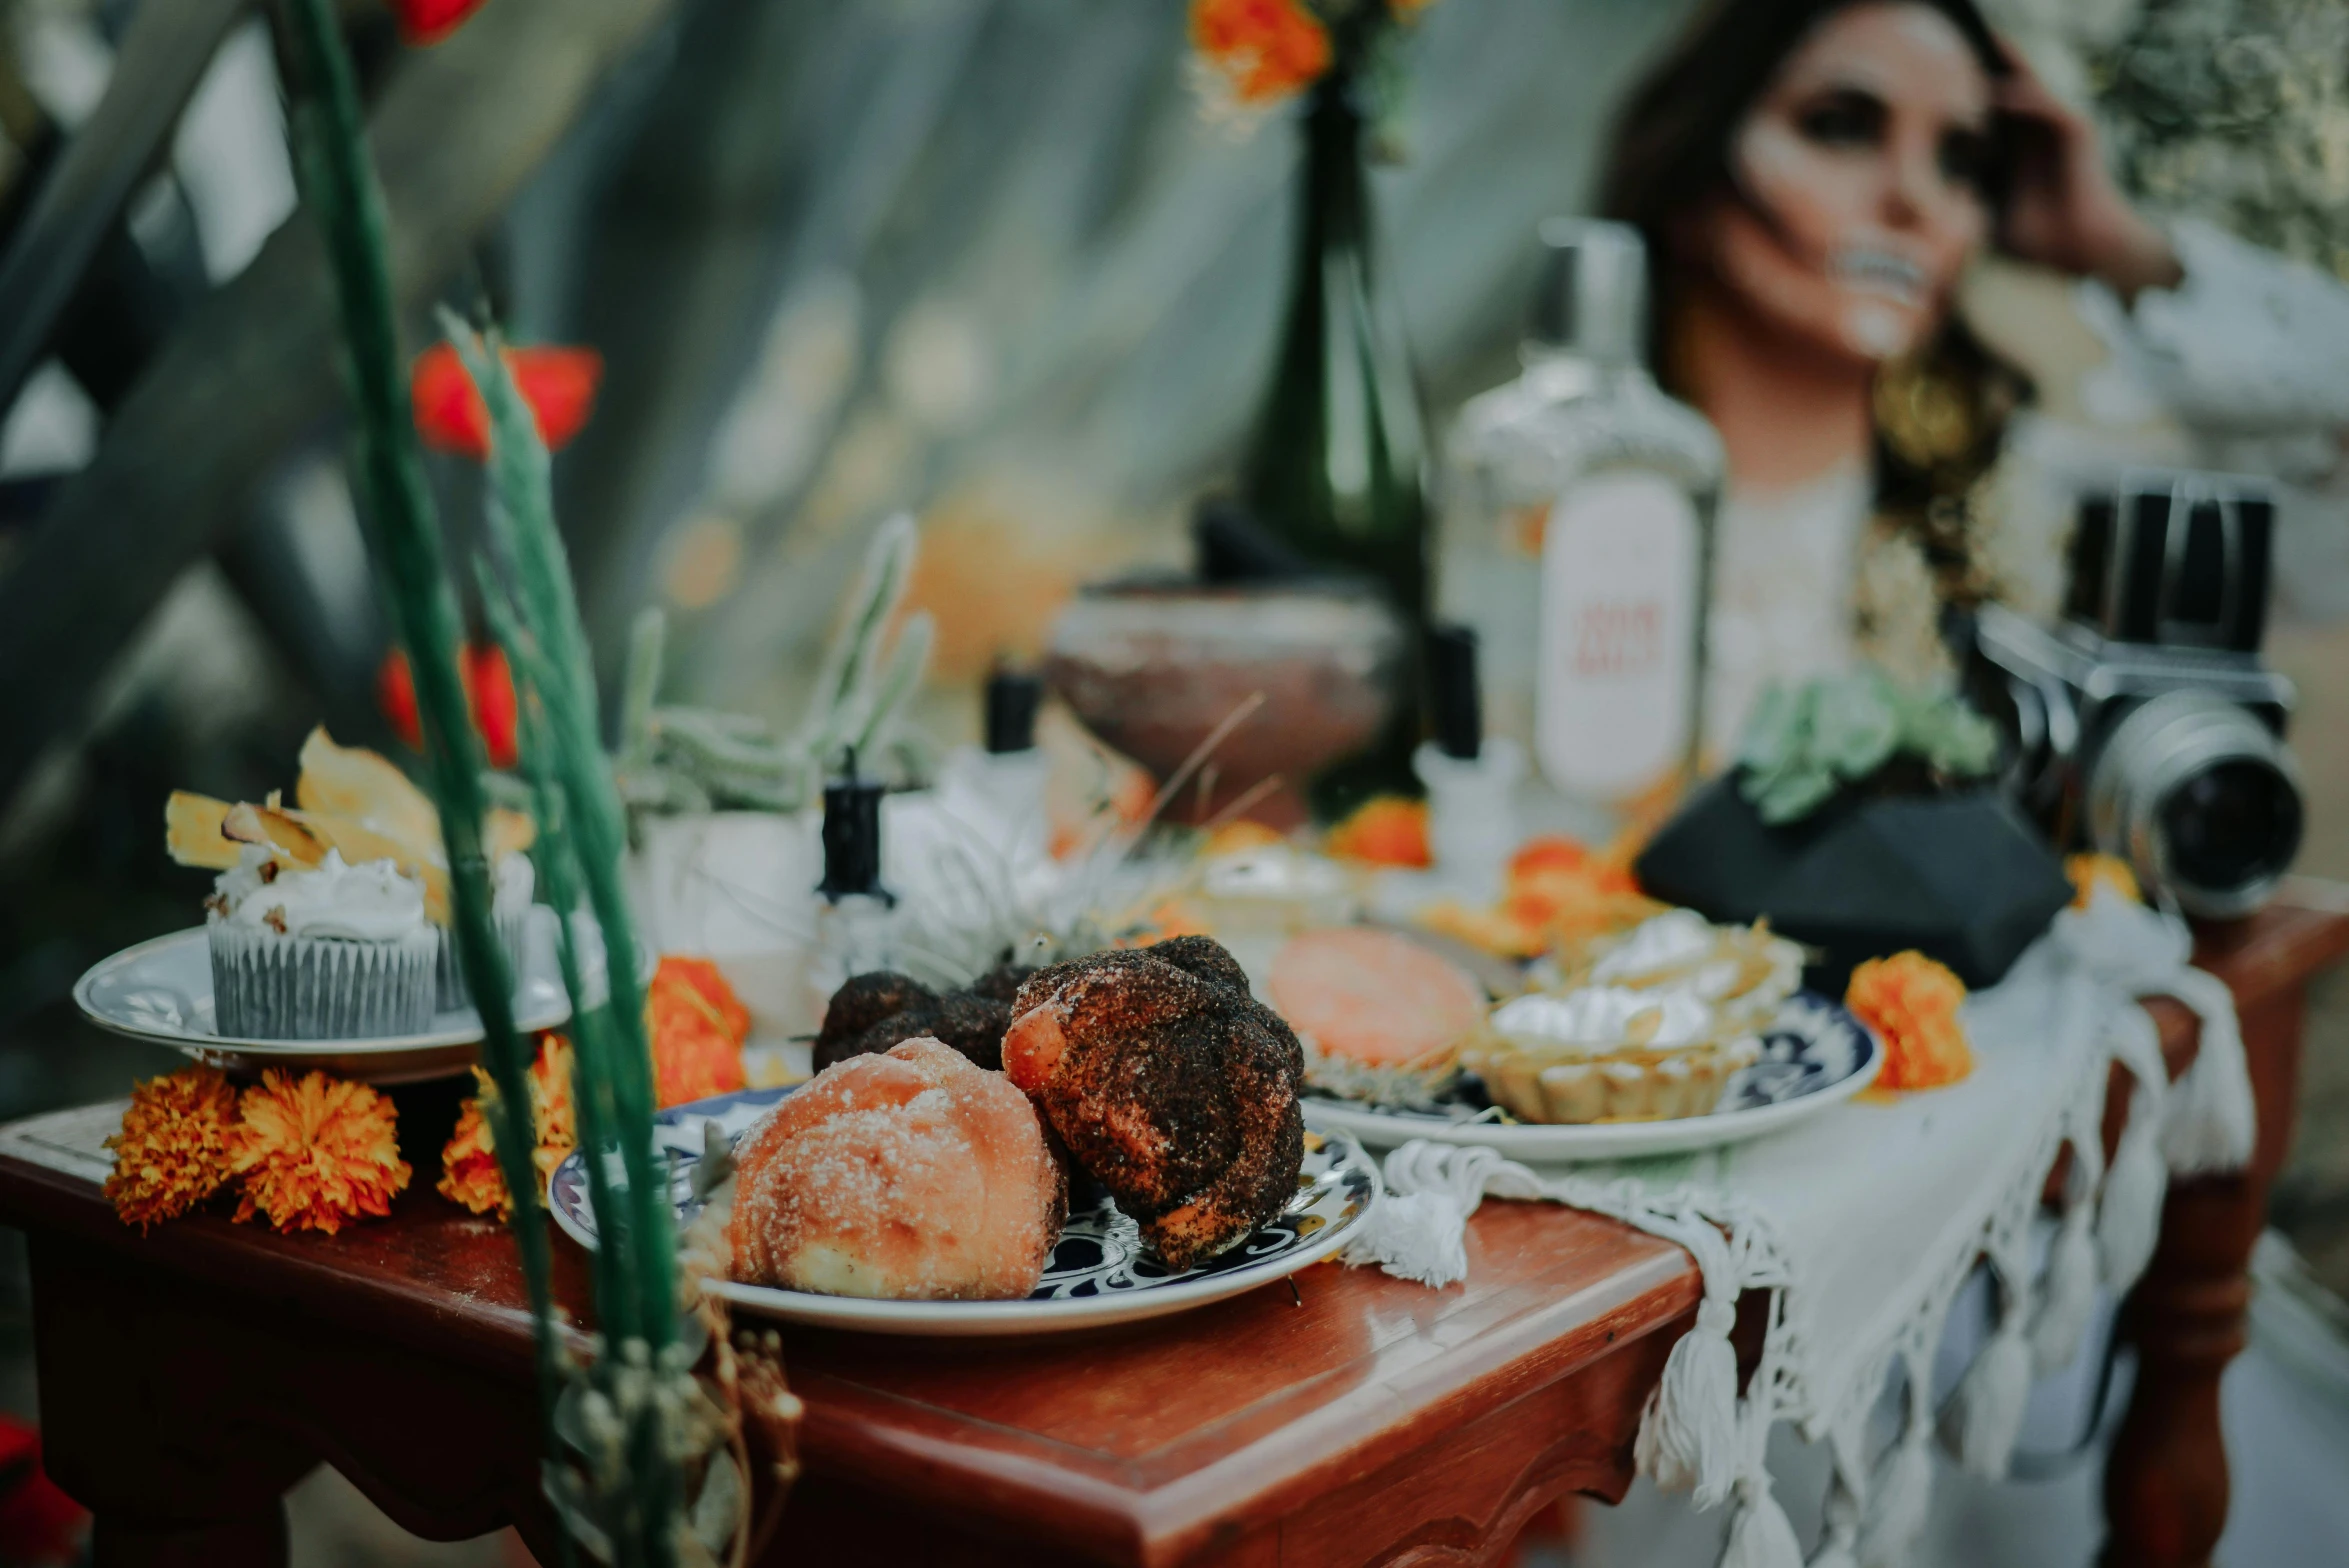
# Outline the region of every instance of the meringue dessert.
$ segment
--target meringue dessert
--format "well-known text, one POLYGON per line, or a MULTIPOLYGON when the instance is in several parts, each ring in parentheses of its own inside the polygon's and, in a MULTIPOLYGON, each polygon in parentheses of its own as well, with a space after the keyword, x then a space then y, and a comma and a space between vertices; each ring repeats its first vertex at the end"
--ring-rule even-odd
POLYGON ((1689 996, 1707 1003, 1729 1024, 1761 1027, 1800 986, 1804 955, 1800 945, 1772 934, 1765 920, 1748 927, 1715 925, 1694 911, 1679 907, 1653 917, 1617 937, 1594 943, 1586 951, 1586 969, 1573 982, 1689 996))
POLYGON ((1521 1121, 1550 1124, 1672 1119, 1710 1114, 1733 1075, 1759 1057, 1759 1041, 1707 1001, 1685 990, 1601 984, 1555 994, 1535 993, 1513 999, 1492 1011, 1481 1038, 1461 1053, 1461 1065, 1479 1075, 1491 1100, 1521 1121))

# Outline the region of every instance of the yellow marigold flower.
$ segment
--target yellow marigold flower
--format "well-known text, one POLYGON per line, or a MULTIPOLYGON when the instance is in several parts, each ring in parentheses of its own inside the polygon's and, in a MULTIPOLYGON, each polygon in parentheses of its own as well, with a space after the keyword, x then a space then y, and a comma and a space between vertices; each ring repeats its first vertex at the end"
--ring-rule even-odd
POLYGON ((1968 989, 1949 968, 1913 950, 1861 963, 1852 973, 1845 1000, 1849 1009, 1879 1035, 1887 1056, 1875 1084, 1889 1090, 1917 1090, 1943 1087, 1962 1080, 1972 1071, 1972 1056, 1957 1013, 1968 989))
POLYGON ((395 1105, 372 1088, 312 1071, 296 1081, 272 1069, 241 1100, 242 1123, 232 1144, 230 1169, 244 1183, 236 1221, 248 1221, 257 1211, 282 1231, 317 1229, 333 1235, 346 1220, 387 1214, 391 1198, 406 1188, 412 1169, 398 1156, 395 1105))
POLYGON ((1240 105, 1262 107, 1294 95, 1318 80, 1330 68, 1331 44, 1327 29, 1301 0, 1193 0, 1190 17, 1192 42, 1199 55, 1225 79, 1240 105))
POLYGON ((2131 901, 2142 902, 2141 887, 2129 862, 2118 857, 2100 853, 2079 853, 2065 857, 2065 871, 2075 890, 2072 908, 2084 910, 2089 907, 2097 886, 2102 885, 2131 901))
POLYGON ((1328 832, 1325 848, 1332 857, 1373 865, 1424 869, 1432 864, 1426 803, 1397 796, 1381 796, 1368 800, 1328 832))
POLYGON ((119 1132, 105 1141, 116 1159, 102 1190, 123 1221, 146 1231, 155 1221, 176 1217, 214 1194, 229 1176, 229 1144, 237 1122, 236 1094, 219 1071, 199 1065, 137 1085, 119 1132))

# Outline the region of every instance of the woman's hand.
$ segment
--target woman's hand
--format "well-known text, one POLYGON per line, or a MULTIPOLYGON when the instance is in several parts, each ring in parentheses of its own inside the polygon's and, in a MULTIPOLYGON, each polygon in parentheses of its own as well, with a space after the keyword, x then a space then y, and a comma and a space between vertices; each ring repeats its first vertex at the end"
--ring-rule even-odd
POLYGON ((2077 275, 2097 277, 2129 302, 2143 289, 2173 287, 2184 275, 2168 238, 2127 201, 2106 167, 2094 127, 2047 89, 2018 51, 2001 42, 2012 73, 1996 86, 1996 109, 2013 134, 2013 164, 1999 238, 2014 255, 2077 275))

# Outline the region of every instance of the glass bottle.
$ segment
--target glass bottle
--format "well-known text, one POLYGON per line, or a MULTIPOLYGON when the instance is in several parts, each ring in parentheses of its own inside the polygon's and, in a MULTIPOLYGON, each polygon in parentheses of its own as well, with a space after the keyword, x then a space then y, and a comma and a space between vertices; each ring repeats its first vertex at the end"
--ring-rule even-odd
POLYGON ((1365 160, 1366 133, 1353 71, 1341 62, 1313 89, 1299 122, 1303 145, 1291 279, 1285 320, 1271 381, 1245 461, 1243 492, 1255 521, 1310 560, 1376 577, 1415 632, 1426 619, 1426 500, 1423 486, 1424 426, 1401 319, 1377 272, 1374 215, 1365 160))
POLYGON ((897 968, 897 901, 882 883, 881 809, 885 786, 857 775, 852 751, 846 776, 825 785, 821 836, 825 875, 817 888, 816 939, 808 968, 815 1017, 821 1019, 832 995, 852 975, 897 968))
POLYGON ((1724 474, 1720 440, 1701 414, 1663 393, 1644 364, 1647 294, 1644 249, 1635 229, 1608 222, 1554 219, 1541 227, 1546 266, 1518 378, 1469 401, 1448 438, 1441 484, 1436 599, 1439 614, 1480 634, 1487 733, 1518 742, 1535 761, 1539 784, 1526 803, 1529 827, 1604 838, 1626 802, 1678 775, 1694 776, 1701 738, 1713 523, 1724 474))

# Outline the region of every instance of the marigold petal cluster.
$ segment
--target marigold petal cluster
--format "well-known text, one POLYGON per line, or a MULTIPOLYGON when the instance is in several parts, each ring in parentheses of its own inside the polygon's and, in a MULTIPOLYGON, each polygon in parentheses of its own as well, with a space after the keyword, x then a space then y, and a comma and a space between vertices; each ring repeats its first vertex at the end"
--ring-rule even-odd
POLYGON ((2142 902, 2142 891, 2132 865, 2124 859, 2104 853, 2078 853, 2066 857, 2064 864, 2066 873, 2075 890, 2072 908, 2084 910, 2090 907, 2097 887, 2104 886, 2131 902, 2142 902))
POLYGON ((1547 834, 1527 841, 1510 859, 1500 900, 1490 909, 1473 909, 1454 901, 1438 902, 1419 916, 1422 925, 1504 957, 1527 958, 1589 942, 1591 938, 1632 927, 1665 907, 1641 892, 1634 876, 1613 852, 1596 852, 1575 839, 1547 834))
POLYGON ((740 1089, 748 1084, 741 1052, 749 1030, 749 1015, 714 964, 707 960, 664 956, 648 988, 646 1009, 658 1105, 664 1108, 740 1089))
POLYGON ((1329 32, 1302 0, 1193 0, 1190 17, 1192 42, 1200 58, 1215 70, 1239 105, 1261 108, 1295 95, 1319 80, 1330 67, 1332 50, 1329 32))
POLYGON ((138 1084, 118 1133, 105 1141, 116 1162, 102 1189, 122 1220, 145 1231, 156 1221, 176 1217, 210 1197, 230 1176, 230 1146, 237 1124, 237 1094, 217 1069, 197 1066, 138 1084))
POLYGON ((1335 858, 1384 867, 1425 868, 1433 864, 1429 838, 1428 804, 1395 796, 1378 796, 1367 801, 1329 831, 1324 842, 1327 852, 1335 858))
POLYGON ((281 1231, 315 1229, 333 1235, 347 1220, 388 1214, 391 1199, 407 1187, 412 1169, 398 1155, 395 1105, 373 1088, 313 1071, 297 1079, 270 1069, 260 1084, 245 1091, 240 1102, 242 1122, 231 1143, 230 1171, 242 1180, 242 1197, 235 1219, 243 1223, 259 1212, 281 1231))
POLYGON ((1885 1049, 1885 1061, 1876 1081, 1878 1087, 1895 1090, 1919 1090, 1949 1086, 1967 1077, 1974 1061, 1959 1018, 1959 1008, 1968 993, 1964 984, 1949 968, 1912 950, 1857 965, 1847 986, 1846 1005, 1877 1034, 1885 1049))
MULTIPOLYGON (((502 1219, 511 1215, 512 1199, 496 1157, 493 1124, 488 1113, 496 1100, 495 1086, 484 1070, 476 1067, 477 1093, 462 1104, 457 1125, 442 1153, 442 1174, 435 1188, 441 1195, 478 1215, 496 1211, 502 1219)), ((576 1116, 571 1090, 572 1049, 566 1037, 551 1033, 542 1036, 528 1075, 537 1142, 532 1163, 543 1180, 576 1146, 576 1116)))

